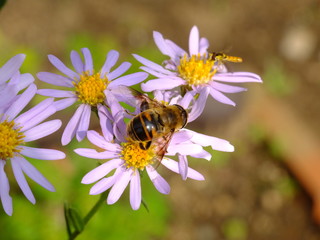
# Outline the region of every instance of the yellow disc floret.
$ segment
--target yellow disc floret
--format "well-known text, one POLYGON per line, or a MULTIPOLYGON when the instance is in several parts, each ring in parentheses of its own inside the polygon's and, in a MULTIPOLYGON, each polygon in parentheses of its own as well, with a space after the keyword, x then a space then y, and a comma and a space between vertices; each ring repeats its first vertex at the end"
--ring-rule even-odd
POLYGON ((15 127, 14 121, 7 122, 9 121, 6 120, 0 123, 0 159, 5 160, 6 160, 13 157, 15 153, 18 153, 22 150, 18 148, 23 142, 23 138, 25 137, 23 133, 19 131, 21 129, 17 129, 13 128, 15 127))
POLYGON ((201 56, 200 54, 196 55, 191 55, 193 56, 189 57, 186 55, 180 59, 180 65, 178 66, 178 70, 180 77, 187 81, 187 82, 189 86, 196 85, 204 84, 209 82, 212 78, 216 72, 216 70, 212 67, 214 67, 215 61, 211 60, 211 57, 207 58, 206 55, 201 56))
POLYGON ((84 72, 80 77, 80 81, 77 81, 73 82, 73 83, 75 87, 76 93, 79 99, 82 103, 91 105, 92 106, 97 106, 98 103, 103 103, 103 102, 105 98, 104 90, 105 90, 109 82, 107 78, 101 78, 100 73, 98 73, 90 75, 89 74, 88 72, 84 72))
POLYGON ((146 150, 141 149, 139 145, 139 143, 131 142, 127 142, 122 144, 121 158, 126 161, 126 167, 129 168, 133 168, 142 170, 148 165, 153 163, 155 155, 154 151, 154 147, 152 146, 146 150))

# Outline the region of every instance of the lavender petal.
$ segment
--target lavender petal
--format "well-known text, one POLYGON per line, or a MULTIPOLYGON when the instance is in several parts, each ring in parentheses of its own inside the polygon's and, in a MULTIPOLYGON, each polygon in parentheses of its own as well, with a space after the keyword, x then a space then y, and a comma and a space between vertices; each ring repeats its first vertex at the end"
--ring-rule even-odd
POLYGON ((4 160, 0 160, 0 197, 2 204, 3 208, 7 215, 11 216, 13 211, 12 206, 12 199, 9 194, 10 186, 9 187, 9 182, 6 174, 4 170, 4 167, 6 163, 4 160))
POLYGON ((43 160, 58 160, 63 159, 67 156, 62 152, 57 150, 52 149, 36 148, 24 146, 23 147, 20 153, 25 156, 32 158, 43 160))
POLYGON ((75 113, 70 120, 67 125, 63 133, 61 141, 63 146, 68 144, 72 139, 75 135, 79 124, 80 118, 82 114, 84 107, 85 107, 84 104, 81 104, 78 108, 75 113))
POLYGON ((79 75, 78 74, 67 67, 66 66, 62 61, 53 55, 48 55, 48 58, 52 65, 54 65, 58 70, 72 79, 79 79, 79 75))
POLYGON ((186 180, 187 179, 188 169, 188 164, 187 157, 184 155, 182 155, 178 154, 179 160, 178 164, 179 168, 179 172, 183 180, 186 180))
POLYGON ((73 66, 77 73, 81 74, 81 73, 85 71, 84 69, 84 65, 80 56, 78 52, 73 50, 72 49, 70 56, 71 61, 73 66))
POLYGON ((139 209, 141 202, 141 192, 140 175, 138 171, 139 170, 135 170, 132 175, 132 177, 130 183, 130 203, 133 210, 135 210, 139 209))
POLYGON ((163 194, 169 194, 170 192, 170 186, 166 180, 160 175, 158 173, 152 166, 147 166, 146 169, 149 177, 153 183, 153 184, 158 191, 163 194))
POLYGON ((117 51, 113 50, 111 50, 107 55, 106 61, 105 62, 102 68, 101 69, 100 74, 101 72, 101 76, 104 76, 109 73, 111 68, 115 65, 118 60, 119 56, 119 53, 117 51))
POLYGON ((18 184, 23 193, 26 197, 31 203, 35 204, 36 201, 32 192, 28 184, 21 168, 18 161, 14 158, 12 158, 11 161, 13 173, 18 184))
POLYGON ((2 84, 12 77, 13 74, 18 71, 22 64, 26 56, 25 54, 19 54, 13 57, 4 64, 0 69, 0 84, 2 84))
POLYGON ((210 83, 210 86, 215 89, 221 92, 228 93, 235 93, 244 91, 248 91, 246 90, 248 89, 240 87, 236 86, 232 86, 225 84, 213 81, 213 82, 210 83))
POLYGON ((145 83, 142 83, 141 86, 142 90, 148 92, 150 92, 156 90, 165 90, 172 89, 181 85, 185 85, 185 81, 183 79, 179 78, 174 78, 176 79, 170 78, 158 78, 160 79, 149 80, 145 83))
POLYGON ((197 27, 195 26, 193 26, 190 33, 189 40, 189 50, 190 56, 195 55, 197 55, 199 52, 199 31, 197 27))
POLYGON ((42 138, 51 134, 56 131, 60 128, 62 123, 61 122, 60 120, 51 120, 38 125, 24 132, 25 138, 24 137, 24 142, 28 142, 36 140, 42 138))
POLYGON ((107 75, 109 81, 111 81, 116 78, 123 74, 124 73, 130 68, 132 64, 128 62, 123 62, 121 65, 114 70, 108 74, 107 75))
POLYGON ((93 62, 91 53, 89 49, 87 48, 82 48, 81 51, 84 57, 84 71, 86 71, 87 73, 87 71, 91 74, 93 74, 93 62))
POLYGON ((31 84, 17 99, 7 110, 2 118, 8 118, 9 121, 13 120, 21 111, 30 101, 36 93, 37 89, 35 84, 31 84))
POLYGON ((139 83, 145 80, 148 76, 148 74, 144 72, 138 72, 130 74, 118 78, 114 80, 109 83, 108 88, 111 89, 116 87, 120 85, 127 86, 131 86, 139 83))
POLYGON ((120 167, 123 162, 123 160, 121 159, 114 159, 107 162, 106 162, 92 170, 88 173, 82 178, 81 183, 86 184, 90 184, 104 177, 108 174, 114 169, 120 167))
MULTIPOLYGON (((73 79, 63 76, 54 73, 46 72, 40 72, 36 74, 39 80, 57 86, 73 88, 74 87, 73 83, 73 79)), ((78 76, 74 79, 78 79, 80 77, 78 76)))
POLYGON ((210 94, 213 98, 222 103, 234 106, 236 105, 233 101, 217 90, 216 90, 211 87, 210 88, 210 94))
POLYGON ((132 170, 126 170, 124 171, 123 171, 111 189, 108 196, 107 201, 108 205, 113 204, 118 201, 124 190, 127 186, 131 178, 132 172, 132 170))
POLYGON ((52 192, 56 191, 55 190, 53 186, 37 169, 25 159, 22 157, 16 157, 16 160, 19 161, 19 164, 24 173, 37 183, 46 189, 52 192))
POLYGON ((78 141, 81 141, 86 137, 89 126, 91 113, 91 106, 87 104, 84 104, 84 108, 82 113, 81 116, 78 127, 76 134, 76 137, 78 141))

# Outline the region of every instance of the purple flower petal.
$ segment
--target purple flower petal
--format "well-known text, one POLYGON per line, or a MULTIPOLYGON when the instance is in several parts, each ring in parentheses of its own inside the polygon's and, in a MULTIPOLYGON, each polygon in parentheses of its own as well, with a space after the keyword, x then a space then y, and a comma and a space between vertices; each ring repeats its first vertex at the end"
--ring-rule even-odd
POLYGON ((130 183, 130 203, 133 210, 135 210, 139 209, 141 202, 141 188, 140 179, 140 175, 138 170, 135 170, 132 175, 132 177, 130 183))
POLYGON ((81 141, 86 137, 89 126, 91 113, 91 106, 87 104, 84 104, 84 107, 78 127, 76 134, 76 137, 78 141, 81 141))
POLYGON ((119 151, 119 145, 115 143, 107 142, 100 134, 93 130, 89 130, 87 134, 87 138, 88 138, 90 142, 99 147, 103 149, 105 149, 109 151, 119 151))
POLYGON ((52 98, 48 98, 38 104, 34 107, 30 109, 26 112, 20 115, 15 119, 15 123, 22 126, 22 132, 25 128, 25 126, 23 125, 28 124, 29 120, 40 114, 52 104, 54 99, 52 98))
POLYGON ((114 174, 113 176, 112 176, 105 178, 104 178, 99 181, 94 185, 92 187, 90 190, 89 194, 92 195, 96 195, 101 193, 105 191, 111 187, 115 183, 116 177, 114 174))
POLYGON ((181 144, 172 145, 170 144, 167 150, 169 152, 166 154, 170 155, 174 155, 177 153, 179 153, 185 155, 193 154, 201 152, 202 148, 200 145, 189 142, 179 143, 181 144))
POLYGON ((261 78, 257 74, 246 72, 236 72, 232 73, 222 73, 220 74, 218 73, 213 76, 213 80, 225 82, 233 82, 237 83, 248 82, 262 82, 261 78))
POLYGON ((147 166, 146 169, 149 177, 153 183, 155 187, 160 193, 165 194, 169 194, 170 192, 170 186, 166 180, 161 176, 158 173, 152 166, 147 166))
POLYGON ((210 94, 213 98, 222 103, 234 106, 236 105, 233 101, 220 92, 216 90, 211 87, 210 88, 210 94))
POLYGON ((154 41, 161 52, 165 55, 166 55, 170 56, 170 58, 173 58, 175 55, 171 48, 168 46, 163 37, 161 33, 154 31, 153 34, 154 41))
POLYGON ((165 90, 172 89, 181 85, 185 85, 185 81, 183 79, 179 78, 171 79, 173 78, 158 78, 160 79, 149 80, 145 83, 142 83, 141 86, 142 90, 146 92, 150 92, 156 90, 165 90))
POLYGON ((37 169, 25 159, 21 157, 16 157, 16 160, 19 161, 19 164, 24 173, 37 183, 46 189, 50 191, 54 192, 55 190, 53 186, 37 169))
POLYGON ((4 170, 4 167, 6 163, 4 160, 0 160, 0 197, 2 204, 3 208, 7 215, 11 216, 13 211, 12 206, 12 199, 9 194, 10 186, 9 187, 9 182, 6 174, 4 170))
POLYGON ((113 50, 111 50, 107 55, 106 61, 105 62, 103 66, 100 71, 101 75, 102 76, 103 76, 108 73, 109 73, 111 68, 115 65, 119 57, 119 53, 117 51, 113 50))
POLYGON ((234 147, 226 140, 202 134, 190 130, 184 129, 194 134, 191 140, 193 142, 201 145, 202 146, 207 147, 205 146, 210 146, 215 150, 227 152, 232 152, 234 151, 234 147))
POLYGON ((61 122, 60 120, 51 120, 38 125, 24 132, 25 137, 24 140, 23 138, 24 142, 28 142, 36 140, 42 138, 51 134, 56 131, 60 128, 62 123, 61 122))
POLYGON ((11 159, 12 168, 15 178, 20 188, 26 197, 31 203, 35 204, 36 201, 32 192, 28 184, 20 166, 18 161, 14 158, 11 159))
POLYGON ((132 170, 128 170, 126 169, 125 171, 121 173, 121 174, 111 189, 107 199, 107 203, 110 205, 111 204, 113 204, 118 201, 124 190, 127 186, 130 180, 133 173, 133 171, 132 170))
POLYGON ((202 55, 206 53, 207 53, 207 49, 209 48, 209 42, 207 38, 200 38, 199 49, 199 53, 202 55))
POLYGON ((20 74, 20 80, 17 84, 17 87, 19 91, 26 88, 27 87, 32 83, 34 82, 34 78, 31 74, 27 73, 23 73, 25 74, 20 74))
POLYGON ((199 31, 197 27, 195 26, 193 26, 190 33, 189 40, 189 50, 190 56, 195 55, 197 55, 199 52, 199 31))
POLYGON ((99 159, 112 159, 118 157, 119 157, 119 153, 109 151, 97 152, 97 150, 93 149, 83 148, 79 148, 74 150, 78 155, 90 158, 99 159))
MULTIPOLYGON (((179 169, 178 164, 177 162, 171 159, 167 158, 163 158, 161 162, 161 164, 162 164, 169 169, 174 172, 179 173, 179 169)), ((203 175, 193 169, 189 167, 188 168, 187 178, 190 178, 196 180, 204 180, 204 179, 203 175)))
POLYGON ((172 74, 173 73, 165 69, 160 65, 149 60, 136 54, 133 54, 134 58, 141 63, 149 68, 150 68, 158 72, 168 75, 172 74))
POLYGON ((123 164, 123 160, 121 159, 113 159, 97 167, 85 175, 82 179, 81 183, 86 184, 90 184, 104 177, 108 174, 114 169, 117 168, 123 164))
POLYGON ((108 74, 107 75, 109 81, 111 81, 116 78, 123 74, 124 73, 130 68, 132 64, 128 62, 123 62, 121 65, 114 70, 108 74))
POLYGON ((25 156, 32 158, 43 160, 58 160, 63 159, 66 157, 64 153, 60 151, 51 149, 37 148, 36 148, 24 146, 23 147, 20 153, 25 156))
POLYGON ((74 92, 72 91, 59 90, 53 89, 39 89, 37 92, 39 95, 52 97, 59 98, 72 98, 76 96, 74 92))
POLYGON ((77 97, 72 97, 74 98, 70 98, 59 100, 54 102, 53 105, 57 110, 58 111, 62 110, 70 106, 77 101, 77 97))
POLYGON ((75 135, 79 124, 80 118, 82 114, 85 104, 81 104, 78 108, 75 113, 70 120, 67 125, 63 133, 61 141, 63 146, 68 144, 72 139, 75 135))
POLYGON ((131 86, 139 83, 145 80, 148 76, 148 74, 144 72, 138 72, 130 74, 118 78, 114 80, 109 83, 108 88, 111 89, 116 87, 120 85, 129 86, 131 86))
POLYGON ((187 157, 183 155, 178 154, 179 160, 178 164, 179 168, 179 172, 183 180, 186 180, 187 179, 188 169, 188 164, 187 157))
POLYGON ((73 50, 72 49, 70 56, 71 61, 73 66, 77 73, 81 74, 85 71, 84 69, 84 65, 80 56, 79 53, 73 50))
POLYGON ((89 49, 87 48, 82 48, 81 50, 84 57, 84 71, 88 71, 91 74, 93 74, 93 62, 91 53, 89 49))
POLYGON ((25 54, 19 54, 13 57, 4 64, 0 69, 0 84, 2 84, 12 77, 13 74, 18 71, 22 64, 26 56, 25 54))
POLYGON ((58 70, 72 79, 79 79, 79 75, 78 74, 67 67, 65 65, 63 62, 53 55, 48 55, 48 58, 52 65, 54 65, 58 70))
POLYGON ((104 105, 100 104, 97 106, 98 110, 98 114, 101 128, 103 135, 105 139, 106 140, 110 142, 113 140, 113 125, 111 122, 112 117, 110 113, 106 107, 104 105))
POLYGON ((210 83, 210 86, 217 90, 221 92, 228 93, 235 93, 244 91, 248 91, 246 90, 248 89, 240 87, 236 86, 232 86, 225 84, 213 81, 213 82, 210 83))
POLYGON ((49 117, 57 111, 57 109, 52 105, 48 107, 41 113, 40 113, 32 118, 27 120, 26 122, 22 124, 21 132, 22 131, 26 131, 40 123, 49 117))
POLYGON ((212 158, 211 154, 204 150, 201 151, 201 152, 194 154, 190 154, 191 157, 202 159, 211 160, 211 156, 212 158))
POLYGON ((179 64, 180 58, 185 55, 187 55, 187 52, 176 44, 170 40, 166 39, 165 41, 169 47, 173 50, 174 54, 175 57, 171 59, 175 62, 175 64, 179 64))
MULTIPOLYGON (((56 86, 67 87, 73 88, 74 86, 72 82, 74 80, 67 77, 62 76, 54 73, 46 72, 39 72, 38 74, 37 72, 37 77, 42 81, 56 86)), ((79 77, 78 75, 76 79, 80 78, 79 77)))
POLYGON ((208 95, 210 91, 209 87, 203 87, 199 93, 199 97, 198 98, 195 102, 190 113, 189 114, 188 118, 188 122, 192 122, 193 121, 199 117, 203 111, 206 104, 206 102, 208 95))
POLYGON ((21 111, 30 101, 36 93, 37 89, 35 84, 31 84, 17 99, 8 109, 5 113, 2 119, 8 118, 9 121, 13 120, 21 111))
POLYGON ((174 145, 179 144, 182 142, 190 140, 192 138, 193 134, 188 131, 184 131, 184 129, 181 130, 175 133, 174 134, 170 142, 170 145, 174 145))

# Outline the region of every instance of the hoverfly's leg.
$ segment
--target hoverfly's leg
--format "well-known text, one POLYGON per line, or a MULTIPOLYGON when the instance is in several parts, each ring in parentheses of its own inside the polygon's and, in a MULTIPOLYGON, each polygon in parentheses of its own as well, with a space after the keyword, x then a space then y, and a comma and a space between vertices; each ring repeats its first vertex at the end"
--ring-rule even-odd
POLYGON ((144 100, 143 100, 140 105, 140 112, 142 112, 150 108, 149 103, 148 101, 144 100))
POLYGON ((151 145, 151 141, 147 141, 149 142, 141 142, 140 141, 139 146, 142 150, 146 150, 149 149, 151 145))

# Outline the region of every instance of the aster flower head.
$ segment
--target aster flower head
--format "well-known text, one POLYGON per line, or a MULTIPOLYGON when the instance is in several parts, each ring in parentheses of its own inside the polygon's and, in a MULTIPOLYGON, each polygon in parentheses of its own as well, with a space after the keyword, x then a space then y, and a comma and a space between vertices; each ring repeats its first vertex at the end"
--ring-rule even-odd
MULTIPOLYGON (((109 141, 103 130, 103 137, 94 131, 88 131, 88 137, 89 141, 103 150, 101 153, 94 149, 80 148, 75 150, 76 153, 85 157, 98 159, 106 161, 96 168, 86 174, 82 180, 82 183, 89 184, 96 182, 90 191, 91 195, 99 194, 109 189, 111 189, 107 198, 107 204, 112 204, 118 201, 127 186, 130 185, 130 202, 133 209, 136 210, 140 207, 141 201, 141 194, 140 173, 145 170, 156 189, 161 193, 166 194, 170 193, 170 187, 168 183, 157 171, 158 162, 156 162, 158 152, 156 145, 152 145, 147 149, 141 149, 139 142, 127 141, 126 131, 119 131, 118 135, 123 134, 122 136, 116 137, 114 141, 109 141), (113 174, 110 173, 114 170, 113 174)), ((162 159, 161 164, 174 172, 179 172, 178 162, 166 157, 162 159)), ((198 180, 204 180, 204 177, 196 171, 186 166, 186 178, 198 180)), ((195 150, 189 149, 188 153, 195 154, 199 152, 199 149, 192 148, 195 150)), ((178 138, 173 139, 171 143, 181 140, 181 136, 177 135, 178 138)), ((178 151, 173 144, 171 147, 172 151, 178 151)), ((116 122, 114 126, 119 126, 116 122)))
POLYGON ((184 91, 181 92, 192 91, 196 93, 201 92, 204 88, 208 89, 208 93, 216 100, 223 103, 235 106, 235 103, 223 93, 234 93, 247 90, 241 87, 228 85, 228 83, 262 82, 261 78, 256 74, 248 72, 227 72, 227 69, 223 63, 223 59, 227 58, 227 56, 224 57, 220 54, 216 55, 212 53, 208 52, 209 44, 207 38, 200 38, 198 29, 195 25, 191 30, 189 38, 189 51, 187 52, 170 40, 166 39, 158 32, 154 32, 153 36, 156 44, 162 53, 170 57, 170 59, 165 61, 164 66, 162 66, 138 55, 133 55, 137 60, 143 64, 142 69, 157 78, 150 80, 142 85, 142 90, 149 92, 156 90, 169 90, 178 87, 184 91))
POLYGON ((28 143, 46 136, 56 131, 61 125, 61 120, 54 120, 42 122, 48 117, 55 113, 56 109, 53 104, 53 99, 47 99, 25 112, 21 114, 20 113, 33 97, 36 93, 37 89, 35 85, 31 84, 22 94, 18 95, 15 100, 9 107, 4 110, 0 111, 0 196, 3 208, 8 215, 12 215, 12 200, 9 194, 9 182, 5 170, 5 166, 10 160, 12 167, 13 173, 16 180, 23 193, 30 202, 35 204, 35 199, 24 175, 26 175, 43 187, 50 191, 54 191, 54 187, 24 156, 44 160, 55 160, 65 158, 65 154, 56 150, 31 147, 27 146, 28 143))
POLYGON ((0 105, 0 111, 3 111, 10 106, 17 96, 18 92, 29 86, 34 80, 33 76, 28 73, 20 74, 19 70, 26 56, 23 54, 18 54, 5 63, 0 69, 0 94, 1 98, 0 105))
POLYGON ((147 73, 139 72, 122 76, 132 65, 127 62, 123 62, 120 66, 113 70, 111 70, 115 65, 119 57, 119 53, 112 49, 107 55, 105 63, 98 72, 94 70, 92 57, 88 48, 81 49, 84 59, 82 60, 78 52, 72 50, 70 57, 74 70, 72 70, 56 57, 52 55, 48 56, 49 60, 63 75, 47 72, 40 72, 36 75, 40 80, 57 86, 69 88, 71 90, 64 90, 42 89, 38 90, 38 94, 58 98, 64 98, 55 103, 58 110, 64 109, 77 102, 78 108, 67 125, 63 133, 61 141, 63 145, 68 144, 75 135, 79 142, 85 137, 90 124, 91 111, 95 109, 99 112, 109 111, 106 109, 113 107, 107 105, 106 100, 109 97, 104 94, 106 89, 111 89, 119 85, 131 86, 141 82, 147 77, 147 73))

